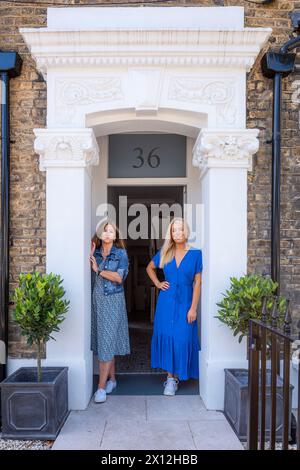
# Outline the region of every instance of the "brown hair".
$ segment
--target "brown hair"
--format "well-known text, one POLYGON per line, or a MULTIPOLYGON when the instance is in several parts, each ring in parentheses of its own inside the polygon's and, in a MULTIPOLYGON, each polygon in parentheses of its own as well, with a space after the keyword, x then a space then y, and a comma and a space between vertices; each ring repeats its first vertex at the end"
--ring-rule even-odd
POLYGON ((96 249, 100 249, 101 244, 101 240, 98 237, 96 233, 97 232, 95 232, 91 240, 92 243, 95 243, 96 249))
POLYGON ((111 220, 106 218, 97 225, 95 234, 94 234, 92 238, 92 242, 94 242, 96 246, 96 248, 101 248, 102 244, 101 236, 107 225, 111 225, 114 229, 116 233, 116 238, 113 243, 116 247, 124 249, 126 248, 124 240, 121 236, 121 233, 119 229, 111 220))

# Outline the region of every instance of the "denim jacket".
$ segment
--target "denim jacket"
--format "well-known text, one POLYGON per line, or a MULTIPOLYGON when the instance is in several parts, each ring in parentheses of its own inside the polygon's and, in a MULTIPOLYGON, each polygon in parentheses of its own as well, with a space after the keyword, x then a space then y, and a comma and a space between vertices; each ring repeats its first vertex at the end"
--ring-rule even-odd
MULTIPOLYGON (((109 254, 106 258, 103 268, 104 270, 115 271, 120 275, 122 279, 122 283, 120 283, 103 278, 104 284, 104 294, 107 295, 119 292, 124 291, 124 282, 128 274, 129 268, 129 263, 127 254, 126 249, 115 247, 117 246, 113 245, 109 254)), ((99 248, 95 250, 94 255, 96 259, 98 266, 102 259, 102 255, 99 248)), ((92 289, 94 285, 95 278, 98 274, 92 271, 92 289)))

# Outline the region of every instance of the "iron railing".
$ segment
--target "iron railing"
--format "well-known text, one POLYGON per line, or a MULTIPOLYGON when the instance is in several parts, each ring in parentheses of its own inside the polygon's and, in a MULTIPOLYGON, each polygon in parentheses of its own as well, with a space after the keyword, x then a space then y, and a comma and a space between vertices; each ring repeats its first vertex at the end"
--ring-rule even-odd
POLYGON ((291 359, 295 358, 298 365, 298 396, 297 423, 300 423, 300 382, 299 349, 300 338, 299 321, 297 326, 292 326, 290 311, 290 303, 288 299, 284 320, 279 323, 278 308, 278 297, 275 295, 272 307, 269 312, 267 308, 268 299, 264 297, 261 320, 249 320, 248 381, 248 433, 247 446, 249 450, 273 450, 277 447, 276 442, 281 441, 279 449, 288 450, 292 439, 296 440, 297 450, 300 450, 300 439, 299 424, 296 431, 292 426, 294 416, 292 412, 290 375, 291 365, 291 359), (281 438, 278 438, 278 416, 280 412, 281 438), (280 379, 282 396, 278 396, 278 381, 280 379), (268 433, 268 447, 266 435, 268 433), (270 369, 266 366, 270 363, 270 369))

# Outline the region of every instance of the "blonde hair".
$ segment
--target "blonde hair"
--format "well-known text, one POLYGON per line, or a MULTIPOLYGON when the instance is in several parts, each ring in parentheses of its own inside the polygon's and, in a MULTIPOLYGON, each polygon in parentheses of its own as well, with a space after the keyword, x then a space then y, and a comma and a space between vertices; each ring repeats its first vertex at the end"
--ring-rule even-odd
POLYGON ((96 247, 100 249, 102 245, 102 241, 101 236, 107 225, 111 225, 114 229, 116 233, 116 238, 113 243, 116 247, 124 249, 126 248, 125 245, 124 239, 121 237, 121 233, 119 229, 114 222, 113 223, 111 219, 106 218, 98 223, 96 227, 96 232, 93 237, 92 241, 96 242, 96 238, 97 240, 96 247))
POLYGON ((165 264, 169 262, 174 258, 175 254, 175 242, 172 236, 172 228, 174 223, 178 221, 182 222, 184 228, 184 232, 186 240, 189 238, 190 233, 190 229, 188 224, 186 220, 180 217, 174 217, 169 224, 167 229, 166 234, 165 240, 161 248, 160 253, 160 259, 159 268, 163 268, 165 264))

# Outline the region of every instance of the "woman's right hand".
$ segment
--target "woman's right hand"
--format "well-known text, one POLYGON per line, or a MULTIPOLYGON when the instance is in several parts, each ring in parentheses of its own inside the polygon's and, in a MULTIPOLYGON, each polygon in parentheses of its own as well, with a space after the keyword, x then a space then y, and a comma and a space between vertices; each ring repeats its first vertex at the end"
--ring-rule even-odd
POLYGON ((92 270, 95 272, 99 271, 98 270, 98 268, 96 260, 94 256, 94 253, 96 248, 96 244, 92 241, 91 242, 91 246, 89 259, 91 266, 92 270))
POLYGON ((160 282, 155 286, 159 289, 163 290, 167 290, 170 286, 169 282, 165 281, 161 282, 160 282))
POLYGON ((93 271, 97 273, 98 269, 97 261, 96 260, 94 256, 90 256, 91 267, 93 270, 93 271))
POLYGON ((92 241, 91 244, 90 256, 93 256, 96 248, 96 246, 95 242, 92 241))

